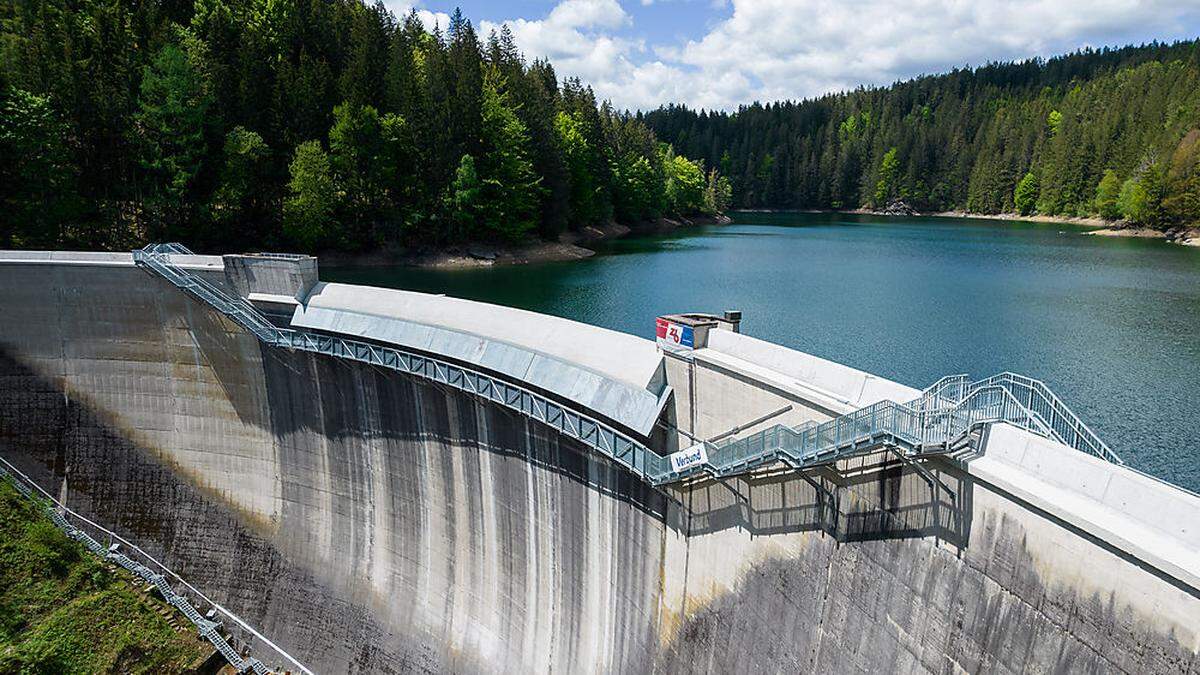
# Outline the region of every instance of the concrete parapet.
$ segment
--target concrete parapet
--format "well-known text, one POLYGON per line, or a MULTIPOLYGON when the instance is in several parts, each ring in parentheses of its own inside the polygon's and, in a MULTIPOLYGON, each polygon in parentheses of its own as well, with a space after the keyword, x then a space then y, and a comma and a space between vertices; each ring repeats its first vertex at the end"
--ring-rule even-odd
POLYGON ((229 286, 235 290, 243 297, 254 301, 294 305, 305 300, 318 280, 318 260, 311 256, 268 254, 223 255, 224 267, 229 286))
POLYGON ((1200 497, 1163 481, 1111 463, 1009 425, 996 425, 991 428, 979 453, 962 460, 971 474, 1049 514, 1072 525, 1200 593, 1200 497))

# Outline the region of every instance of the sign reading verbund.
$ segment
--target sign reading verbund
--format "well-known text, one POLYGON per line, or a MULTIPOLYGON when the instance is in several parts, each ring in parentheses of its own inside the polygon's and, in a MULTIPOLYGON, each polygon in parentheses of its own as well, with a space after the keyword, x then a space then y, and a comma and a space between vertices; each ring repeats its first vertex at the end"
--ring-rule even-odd
POLYGON ((700 443, 670 455, 670 459, 672 470, 676 473, 707 463, 708 459, 704 444, 700 443))
POLYGON ((689 326, 679 325, 659 316, 656 320, 656 336, 659 343, 669 348, 682 349, 694 349, 694 329, 689 326))

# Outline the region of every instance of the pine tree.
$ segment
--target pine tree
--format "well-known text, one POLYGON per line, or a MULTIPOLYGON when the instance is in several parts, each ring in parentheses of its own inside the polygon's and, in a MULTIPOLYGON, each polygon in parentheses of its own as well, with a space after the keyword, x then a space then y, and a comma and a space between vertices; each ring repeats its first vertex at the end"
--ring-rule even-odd
POLYGON ((454 240, 463 240, 475 233, 483 217, 482 201, 482 186, 479 179, 474 158, 465 154, 461 159, 454 178, 448 189, 444 204, 451 227, 448 236, 454 240))
POLYGON ((140 90, 139 111, 135 116, 137 137, 141 148, 141 165, 145 172, 145 193, 143 204, 151 228, 157 237, 170 238, 183 233, 192 204, 190 199, 195 180, 200 172, 206 151, 205 135, 206 117, 211 100, 207 81, 203 73, 198 72, 186 53, 176 44, 167 44, 158 53, 151 64, 145 68, 140 90))
POLYGON ((80 214, 81 206, 76 189, 76 171, 64 142, 69 130, 48 97, 36 96, 24 90, 12 89, 0 102, 0 159, 0 203, 4 206, 5 216, 0 221, 0 246, 15 247, 57 248, 67 242, 67 225, 80 214))
POLYGON ((247 230, 261 237, 265 235, 263 223, 269 217, 268 206, 271 202, 270 193, 266 188, 270 183, 270 149, 259 134, 239 126, 234 128, 226 135, 223 152, 223 164, 220 174, 220 182, 212 200, 211 209, 215 221, 221 224, 218 234, 226 243, 246 237, 247 230))
POLYGON ((1118 219, 1121 215, 1118 205, 1118 199, 1121 189, 1121 181, 1115 172, 1110 169, 1106 171, 1096 190, 1095 209, 1102 218, 1110 220, 1118 219))
POLYGON ((874 195, 874 203, 877 207, 886 205, 896 194, 899 168, 899 161, 897 157, 897 147, 892 147, 884 155, 880 163, 874 195))
POLYGON ((600 197, 592 171, 595 161, 593 150, 584 133, 581 115, 559 111, 555 118, 555 128, 557 143, 565 158, 569 176, 570 194, 570 218, 575 226, 579 227, 595 223, 602 213, 597 204, 600 197))

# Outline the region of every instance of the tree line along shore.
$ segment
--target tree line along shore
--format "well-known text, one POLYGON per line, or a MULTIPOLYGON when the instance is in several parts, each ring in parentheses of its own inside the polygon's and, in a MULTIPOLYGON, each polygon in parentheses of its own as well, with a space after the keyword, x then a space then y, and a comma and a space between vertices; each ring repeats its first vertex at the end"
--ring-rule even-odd
POLYGON ((925 213, 1012 214, 1025 217, 1094 218, 1139 229, 1184 232, 1200 223, 1200 42, 1194 41, 1083 51, 1050 59, 993 64, 801 101, 746 105, 733 112, 696 111, 683 106, 668 106, 641 116, 650 128, 679 152, 705 161, 731 180, 734 208, 853 209, 886 210, 895 205, 925 213))
POLYGON ((156 3, 113 3, 100 0, 30 0, 0 5, 0 193, 7 215, 0 223, 0 247, 126 249, 151 241, 181 241, 198 250, 226 251, 253 247, 347 253, 387 250, 437 250, 477 242, 513 246, 601 227, 721 213, 731 198, 729 183, 712 168, 677 153, 636 118, 597 101, 591 89, 577 80, 560 81, 550 62, 524 60, 507 29, 481 38, 460 11, 454 13, 445 31, 425 29, 415 12, 398 19, 382 5, 355 0, 305 0, 277 3, 254 0, 179 0, 156 3))

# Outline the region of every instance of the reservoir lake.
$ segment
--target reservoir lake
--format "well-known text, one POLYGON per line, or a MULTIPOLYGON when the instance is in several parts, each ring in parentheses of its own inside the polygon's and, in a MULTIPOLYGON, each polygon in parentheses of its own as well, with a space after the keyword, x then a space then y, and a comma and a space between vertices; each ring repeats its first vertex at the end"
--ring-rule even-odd
POLYGON ((741 309, 745 333, 923 389, 945 374, 968 373, 976 379, 1008 370, 1043 380, 1131 466, 1200 493, 1200 249, 1153 239, 1090 236, 1071 225, 973 219, 792 213, 734 213, 731 225, 687 227, 666 235, 628 237, 603 244, 597 256, 580 261, 448 270, 401 267, 321 267, 322 279, 446 294, 556 315, 654 339, 654 317, 669 313, 741 309))

